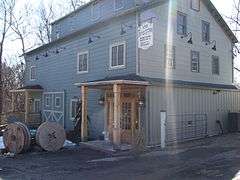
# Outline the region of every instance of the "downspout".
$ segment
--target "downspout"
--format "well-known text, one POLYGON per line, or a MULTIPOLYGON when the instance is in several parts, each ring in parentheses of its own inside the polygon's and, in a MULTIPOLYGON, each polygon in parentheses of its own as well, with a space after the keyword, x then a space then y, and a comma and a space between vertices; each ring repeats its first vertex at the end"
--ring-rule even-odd
POLYGON ((234 43, 232 43, 231 51, 232 55, 231 53, 232 57, 232 82, 234 85, 234 52, 233 54, 234 43))
POLYGON ((136 12, 136 75, 140 75, 141 74, 140 71, 140 49, 138 47, 138 28, 140 24, 140 12, 138 9, 136 12))

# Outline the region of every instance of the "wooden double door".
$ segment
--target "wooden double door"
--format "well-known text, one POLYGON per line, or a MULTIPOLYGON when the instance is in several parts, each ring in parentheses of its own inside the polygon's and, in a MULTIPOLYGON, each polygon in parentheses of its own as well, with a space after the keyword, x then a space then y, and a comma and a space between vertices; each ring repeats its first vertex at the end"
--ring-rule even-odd
MULTIPOLYGON (((127 98, 121 98, 120 107, 120 133, 121 143, 124 144, 133 144, 135 140, 138 133, 139 127, 139 108, 137 98, 129 97, 127 98)), ((114 119, 113 117, 114 113, 114 107, 113 98, 109 98, 108 97, 106 106, 107 110, 107 126, 110 140, 113 141, 113 137, 114 119)))

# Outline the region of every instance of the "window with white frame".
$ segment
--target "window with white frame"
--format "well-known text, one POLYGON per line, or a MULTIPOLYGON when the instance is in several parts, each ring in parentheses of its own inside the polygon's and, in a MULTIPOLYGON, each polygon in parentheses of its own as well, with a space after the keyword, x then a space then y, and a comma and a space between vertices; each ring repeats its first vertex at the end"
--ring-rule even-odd
POLYGON ((85 52, 78 53, 77 64, 77 68, 78 68, 77 72, 80 73, 84 73, 88 72, 88 51, 83 51, 85 52))
POLYGON ((33 109, 34 113, 39 113, 41 110, 41 105, 40 101, 41 103, 40 99, 34 99, 34 108, 33 109))
POLYGON ((94 3, 92 6, 92 14, 91 12, 92 16, 92 20, 98 20, 101 16, 101 8, 100 3, 96 2, 98 3, 94 3))
POLYGON ((217 75, 219 75, 220 71, 219 73, 220 70, 219 69, 219 57, 217 56, 212 56, 212 74, 217 75))
POLYGON ((55 107, 59 108, 61 105, 61 98, 59 97, 55 97, 55 107))
POLYGON ((70 117, 73 121, 74 120, 77 114, 78 110, 78 106, 79 102, 78 99, 71 99, 70 104, 70 117))
POLYGON ((30 79, 31 81, 36 80, 36 66, 31 66, 30 69, 30 79))
POLYGON ((124 1, 126 0, 116 0, 114 1, 115 5, 114 3, 115 8, 114 6, 115 10, 119 10, 123 8, 124 8, 124 1))
POLYGON ((200 11, 200 0, 191 0, 191 9, 195 10, 196 11, 200 11))
POLYGON ((194 72, 198 72, 196 73, 200 72, 200 67, 199 56, 200 58, 199 52, 195 51, 191 51, 191 71, 194 72))
POLYGON ((174 46, 169 45, 165 45, 164 48, 165 62, 165 66, 166 68, 175 69, 176 67, 176 47, 174 46))
POLYGON ((45 98, 45 106, 48 107, 50 106, 50 98, 51 97, 47 96, 45 98))
POLYGON ((210 42, 210 23, 206 22, 207 21, 202 21, 202 41, 205 42, 210 42))
POLYGON ((126 46, 125 42, 120 42, 122 43, 116 43, 111 45, 110 48, 110 68, 118 68, 125 67, 126 55, 126 46))
POLYGON ((179 12, 177 14, 177 33, 180 35, 186 35, 187 31, 187 15, 183 13, 179 12))

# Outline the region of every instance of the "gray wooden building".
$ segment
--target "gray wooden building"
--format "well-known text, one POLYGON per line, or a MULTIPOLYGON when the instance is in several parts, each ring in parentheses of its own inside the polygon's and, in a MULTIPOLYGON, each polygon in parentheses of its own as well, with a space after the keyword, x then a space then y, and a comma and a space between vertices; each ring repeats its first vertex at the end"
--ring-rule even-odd
POLYGON ((93 0, 71 13, 52 23, 52 42, 26 53, 26 74, 25 81, 26 87, 40 85, 43 90, 40 98, 32 98, 32 106, 36 106, 33 110, 41 113, 44 121, 56 121, 62 124, 67 131, 73 130, 77 103, 80 99, 82 103, 82 122, 81 131, 83 141, 88 138, 111 140, 114 144, 133 143, 141 136, 145 137, 147 145, 158 145, 164 142, 172 143, 195 139, 218 134, 226 130, 228 112, 239 112, 239 91, 233 84, 233 47, 238 41, 210 0, 93 0), (86 120, 88 114, 90 121, 86 120))

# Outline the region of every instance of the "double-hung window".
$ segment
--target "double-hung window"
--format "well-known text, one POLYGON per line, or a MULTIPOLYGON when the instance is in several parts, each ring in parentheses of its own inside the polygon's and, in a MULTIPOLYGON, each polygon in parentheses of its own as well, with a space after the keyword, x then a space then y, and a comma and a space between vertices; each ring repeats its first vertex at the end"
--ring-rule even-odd
POLYGON ((36 66, 31 66, 30 69, 30 80, 32 81, 36 80, 36 66))
POLYGON ((88 71, 88 51, 83 51, 85 52, 78 53, 77 64, 77 72, 80 73, 87 73, 88 71))
POLYGON ((184 14, 180 12, 178 12, 177 15, 177 33, 180 35, 186 35, 187 33, 187 18, 186 14, 184 14))
POLYGON ((191 0, 191 9, 195 10, 196 11, 200 11, 200 0, 191 0))
POLYGON ((206 22, 207 21, 202 21, 202 41, 205 42, 210 42, 210 23, 206 22))
POLYGON ((196 72, 196 73, 200 72, 200 62, 199 61, 200 57, 199 52, 195 51, 191 51, 191 70, 192 72, 196 72))
POLYGON ((217 75, 219 75, 220 72, 219 67, 220 67, 219 64, 219 57, 217 56, 212 56, 212 74, 217 75))
POLYGON ((114 2, 114 6, 115 10, 119 10, 123 8, 124 6, 124 1, 126 0, 115 0, 114 2))
POLYGON ((165 63, 165 67, 171 69, 175 69, 176 67, 176 47, 174 46, 169 45, 165 45, 164 47, 165 63))
POLYGON ((126 46, 125 42, 120 42, 122 43, 116 43, 111 45, 110 48, 110 69, 119 68, 121 68, 125 67, 126 55, 126 46))

